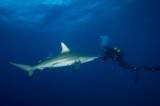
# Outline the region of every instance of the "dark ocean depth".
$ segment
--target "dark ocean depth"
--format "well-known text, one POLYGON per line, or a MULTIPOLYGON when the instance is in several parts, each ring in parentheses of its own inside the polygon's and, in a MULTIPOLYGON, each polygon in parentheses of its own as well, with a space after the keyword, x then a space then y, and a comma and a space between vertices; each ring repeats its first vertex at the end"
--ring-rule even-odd
POLYGON ((101 36, 106 35, 109 39, 108 47, 118 47, 125 53, 124 60, 129 64, 135 66, 142 66, 144 65, 149 67, 160 66, 160 0, 0 0, 0 106, 160 106, 160 71, 150 71, 140 70, 138 83, 134 84, 136 73, 134 70, 125 69, 121 68, 117 62, 110 59, 105 61, 99 58, 89 62, 80 65, 79 69, 75 73, 72 66, 63 67, 51 69, 46 67, 43 71, 35 70, 30 80, 27 80, 28 72, 8 64, 12 62, 29 65, 36 65, 38 61, 46 58, 51 54, 54 56, 59 54, 61 51, 61 47, 60 43, 63 42, 72 50, 74 50, 102 56, 101 36))

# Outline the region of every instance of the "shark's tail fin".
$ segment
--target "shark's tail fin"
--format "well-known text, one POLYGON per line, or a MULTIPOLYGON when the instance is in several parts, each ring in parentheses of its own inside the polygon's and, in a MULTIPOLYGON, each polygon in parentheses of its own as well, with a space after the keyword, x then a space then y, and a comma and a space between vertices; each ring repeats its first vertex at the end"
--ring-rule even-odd
POLYGON ((34 70, 33 66, 24 65, 22 64, 12 63, 14 62, 9 62, 10 64, 24 70, 28 72, 28 81, 32 75, 34 70))

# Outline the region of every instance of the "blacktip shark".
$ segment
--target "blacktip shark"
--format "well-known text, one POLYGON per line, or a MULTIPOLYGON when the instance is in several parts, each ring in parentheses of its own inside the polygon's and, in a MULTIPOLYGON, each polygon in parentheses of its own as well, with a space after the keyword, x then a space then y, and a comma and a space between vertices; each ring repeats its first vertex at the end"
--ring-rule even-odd
POLYGON ((29 80, 33 73, 35 69, 38 69, 43 70, 45 68, 52 68, 50 69, 57 67, 71 66, 71 65, 73 66, 75 71, 79 69, 80 64, 84 63, 89 62, 97 58, 99 58, 99 56, 97 56, 89 54, 84 53, 76 52, 71 51, 62 41, 61 44, 62 49, 61 53, 55 56, 53 56, 49 58, 47 58, 39 62, 38 63, 37 65, 33 66, 26 65, 14 63, 12 62, 8 62, 12 65, 24 70, 28 72, 28 80, 29 80))

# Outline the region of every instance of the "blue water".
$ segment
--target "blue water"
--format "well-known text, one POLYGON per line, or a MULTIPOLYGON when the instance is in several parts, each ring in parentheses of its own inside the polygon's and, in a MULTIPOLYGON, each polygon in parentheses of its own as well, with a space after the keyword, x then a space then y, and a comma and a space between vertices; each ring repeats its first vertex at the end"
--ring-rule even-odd
POLYGON ((52 69, 45 69, 42 71, 36 70, 29 81, 27 79, 27 72, 12 66, 8 64, 9 61, 30 65, 34 65, 41 59, 45 59, 51 52, 53 56, 59 54, 61 50, 60 42, 64 42, 71 50, 76 50, 94 54, 102 55, 101 46, 101 41, 100 36, 107 35, 109 39, 109 46, 111 47, 116 46, 122 49, 125 53, 124 59, 130 64, 136 66, 140 66, 144 65, 149 66, 156 66, 160 65, 160 49, 159 51, 160 29, 160 4, 159 0, 1 0, 0 3, 0 67, 0 106, 160 106, 160 72, 146 71, 140 71, 140 77, 138 82, 134 85, 134 81, 136 73, 133 70, 123 69, 115 62, 114 63, 110 60, 105 61, 98 59, 81 65, 78 71, 74 72, 72 66, 52 69))

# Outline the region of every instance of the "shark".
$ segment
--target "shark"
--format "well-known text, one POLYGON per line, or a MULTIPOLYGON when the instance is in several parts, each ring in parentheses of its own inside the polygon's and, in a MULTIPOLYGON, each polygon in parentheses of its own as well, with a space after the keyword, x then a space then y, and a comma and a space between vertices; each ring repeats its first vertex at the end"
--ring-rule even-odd
POLYGON ((27 72, 28 72, 28 80, 30 79, 33 74, 34 70, 38 69, 42 71, 42 70, 46 68, 51 68, 52 70, 52 68, 68 66, 73 66, 75 71, 79 69, 79 66, 83 63, 89 62, 94 60, 95 59, 101 57, 98 55, 96 55, 84 53, 75 51, 71 51, 63 42, 61 42, 61 46, 62 48, 61 52, 57 55, 55 56, 49 57, 43 60, 38 62, 37 64, 33 66, 21 64, 16 63, 12 62, 10 62, 8 63, 23 70, 27 72))

